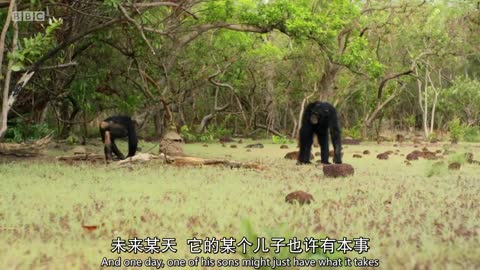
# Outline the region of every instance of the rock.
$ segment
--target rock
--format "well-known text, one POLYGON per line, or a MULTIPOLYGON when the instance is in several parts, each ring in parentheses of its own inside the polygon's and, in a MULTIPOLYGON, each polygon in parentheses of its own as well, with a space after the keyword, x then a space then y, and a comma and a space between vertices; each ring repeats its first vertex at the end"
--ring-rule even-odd
POLYGON ((359 142, 361 141, 350 138, 346 138, 342 140, 342 144, 347 145, 358 145, 361 143, 359 142))
POLYGON ((354 174, 354 168, 349 164, 327 164, 323 166, 323 171, 325 176, 328 177, 335 177, 333 178, 340 177, 344 177, 349 176, 354 174))
POLYGON ((452 162, 454 163, 450 163, 448 167, 449 170, 459 170, 461 166, 461 164, 457 162, 452 162))
POLYGON ((429 152, 428 148, 424 147, 422 149, 423 152, 429 152))
POLYGON ((234 142, 234 141, 231 137, 227 136, 222 136, 224 137, 220 137, 219 140, 220 143, 234 142))
POLYGON ((72 151, 74 155, 85 154, 88 152, 86 148, 82 146, 78 146, 74 148, 73 149, 72 151))
POLYGON ((204 144, 201 146, 205 147, 208 147, 208 144, 204 144))
POLYGON ((237 145, 233 144, 229 146, 231 147, 229 148, 237 148, 237 145))
POLYGON ((183 143, 184 145, 183 139, 174 131, 168 131, 163 137, 160 141, 160 147, 159 152, 164 154, 168 156, 176 157, 177 156, 184 156, 183 147, 183 143))
POLYGON ((410 166, 411 165, 410 161, 406 160, 403 162, 408 166, 410 166))
POLYGON ((411 160, 418 160, 419 158, 418 152, 419 153, 421 152, 419 151, 414 151, 410 153, 406 156, 406 159, 410 161, 411 160))
POLYGON ((383 160, 387 160, 389 157, 389 153, 387 152, 383 153, 377 155, 377 159, 383 160))
POLYGON ((398 144, 393 144, 393 147, 398 147, 398 144))
MULTIPOLYGON (((298 158, 299 151, 295 151, 287 153, 284 157, 286 159, 297 160, 298 158)), ((314 157, 311 153, 310 155, 310 158, 311 160, 315 158, 314 157)))
POLYGON ((321 156, 321 153, 319 152, 315 152, 315 156, 321 156))
POLYGON ((257 144, 251 144, 244 147, 246 148, 264 148, 264 145, 260 143, 255 143, 257 144))
POLYGON ((397 134, 396 137, 396 141, 398 142, 402 142, 406 139, 405 138, 402 134, 397 134))
POLYGON ((365 150, 364 149, 363 154, 366 155, 370 154, 370 151, 369 150, 365 150))
POLYGON ((443 151, 439 149, 434 152, 437 154, 439 154, 443 151))
POLYGON ((353 158, 362 158, 362 156, 358 154, 353 154, 353 158))
POLYGON ((290 193, 286 196, 285 201, 289 203, 294 203, 294 201, 296 201, 301 205, 305 204, 305 203, 309 204, 314 200, 312 195, 303 191, 296 191, 291 193, 290 193))
POLYGON ((169 131, 163 136, 162 140, 166 140, 180 142, 184 142, 183 138, 176 132, 174 131, 169 131))
POLYGON ((290 148, 286 145, 282 145, 281 144, 280 149, 287 149, 290 148))

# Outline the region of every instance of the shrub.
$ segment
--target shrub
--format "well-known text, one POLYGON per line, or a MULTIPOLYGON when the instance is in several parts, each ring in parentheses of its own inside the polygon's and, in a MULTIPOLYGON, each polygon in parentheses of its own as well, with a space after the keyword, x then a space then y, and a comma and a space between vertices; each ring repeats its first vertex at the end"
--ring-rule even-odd
POLYGON ((6 132, 5 137, 6 141, 13 142, 17 142, 17 143, 26 141, 31 140, 37 140, 44 137, 53 132, 53 130, 48 125, 44 123, 40 124, 34 124, 28 123, 22 119, 18 119, 10 125, 6 132))
POLYGON ((459 118, 455 118, 455 119, 449 122, 448 125, 449 132, 452 143, 456 143, 464 137, 466 129, 466 125, 462 124, 459 118))
POLYGON ((277 144, 287 144, 292 143, 294 142, 290 139, 284 136, 280 136, 272 135, 272 143, 277 144))

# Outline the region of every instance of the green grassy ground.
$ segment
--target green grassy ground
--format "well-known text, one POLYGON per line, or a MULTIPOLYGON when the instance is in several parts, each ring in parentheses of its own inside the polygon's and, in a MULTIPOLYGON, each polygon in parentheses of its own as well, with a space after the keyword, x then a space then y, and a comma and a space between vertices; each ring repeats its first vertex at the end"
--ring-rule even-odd
MULTIPOLYGON (((405 155, 415 149, 412 144, 393 148, 392 143, 351 145, 345 147, 344 161, 355 167, 355 176, 341 179, 324 178, 321 167, 311 166, 296 166, 295 161, 282 159, 284 155, 293 149, 281 149, 276 144, 266 144, 264 149, 254 149, 247 153, 243 143, 235 149, 215 144, 204 147, 200 144, 189 144, 185 146, 186 153, 192 156, 226 158, 242 161, 258 161, 268 166, 267 171, 257 171, 219 167, 176 167, 155 162, 130 168, 88 164, 68 165, 45 158, 39 160, 1 159, 0 165, 0 269, 99 269, 102 258, 121 258, 192 259, 199 255, 190 254, 186 240, 190 238, 235 237, 238 241, 244 236, 270 236, 329 238, 335 239, 365 237, 370 238, 368 253, 335 253, 332 258, 355 258, 380 259, 380 269, 480 269, 480 166, 464 162, 461 157, 464 151, 476 153, 480 148, 478 144, 462 144, 452 148, 456 153, 445 157, 442 164, 426 160, 412 161, 411 167, 404 164, 405 155), (176 238, 178 252, 158 254, 111 254, 112 239, 119 237, 123 239, 155 237, 161 238, 176 238), (315 200, 312 204, 302 206, 284 203, 287 193, 301 189, 312 194, 315 200), (399 155, 391 155, 389 161, 374 158, 378 152, 400 149, 399 155), (459 171, 446 170, 450 160, 459 160, 464 163, 459 171), (355 160, 352 155, 368 149, 372 153, 355 160), (99 226, 90 232, 81 225, 99 226)), ((243 259, 238 249, 237 254, 201 254, 216 259, 243 259)), ((50 155, 63 154, 60 149, 49 151, 50 155)), ((278 255, 271 253, 256 255, 270 258, 278 255)), ((152 145, 144 143, 141 147, 146 151, 152 145)), ((439 146, 427 146, 430 150, 443 149, 439 146)), ((306 253, 289 257, 307 258, 306 253)), ((100 146, 95 146, 96 151, 101 152, 100 146)), ((197 269, 220 269, 216 267, 197 269)))

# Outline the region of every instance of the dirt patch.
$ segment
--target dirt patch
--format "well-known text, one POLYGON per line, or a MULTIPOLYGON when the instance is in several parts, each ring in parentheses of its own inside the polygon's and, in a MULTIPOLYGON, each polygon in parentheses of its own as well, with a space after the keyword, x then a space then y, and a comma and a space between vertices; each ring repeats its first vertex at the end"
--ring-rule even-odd
POLYGON ((310 204, 314 199, 312 195, 306 192, 302 191, 297 191, 290 193, 286 196, 285 201, 289 203, 293 203, 296 201, 301 205, 305 204, 310 204))
POLYGON ((344 177, 349 176, 354 174, 354 168, 349 164, 327 164, 323 166, 323 171, 325 176, 330 177, 336 178, 339 177, 344 177))

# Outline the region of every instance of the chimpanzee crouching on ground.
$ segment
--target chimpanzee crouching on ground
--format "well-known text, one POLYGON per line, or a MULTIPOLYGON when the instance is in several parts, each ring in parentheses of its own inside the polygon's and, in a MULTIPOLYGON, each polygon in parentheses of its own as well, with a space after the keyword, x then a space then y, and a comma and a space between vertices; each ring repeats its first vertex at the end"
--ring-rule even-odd
POLYGON ((300 151, 297 164, 309 164, 310 162, 311 149, 314 135, 318 136, 318 140, 321 150, 321 162, 324 164, 329 164, 329 143, 328 141, 329 131, 334 149, 334 163, 338 164, 342 164, 341 155, 341 131, 338 122, 336 109, 331 104, 318 101, 308 104, 303 113, 302 124, 299 135, 300 143, 300 151))
POLYGON ((104 144, 104 149, 105 157, 106 161, 113 160, 112 152, 120 159, 125 159, 124 155, 121 152, 118 148, 115 143, 115 139, 128 137, 128 154, 127 158, 134 156, 137 150, 138 139, 136 133, 135 127, 135 123, 130 117, 126 116, 113 116, 106 119, 101 122, 99 127, 102 140, 104 144))

